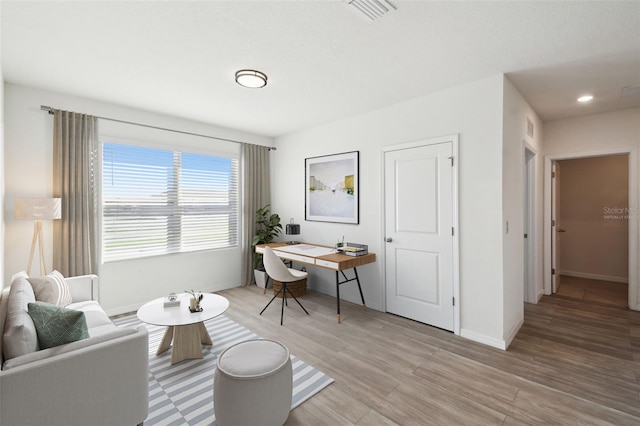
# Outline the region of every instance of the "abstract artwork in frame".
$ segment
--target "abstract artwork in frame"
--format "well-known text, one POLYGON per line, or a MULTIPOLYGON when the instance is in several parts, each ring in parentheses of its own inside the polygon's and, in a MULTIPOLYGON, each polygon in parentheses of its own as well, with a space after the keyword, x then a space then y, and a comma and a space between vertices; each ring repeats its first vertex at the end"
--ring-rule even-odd
POLYGON ((309 158, 305 158, 305 219, 309 221, 318 221, 359 224, 359 151, 343 153, 309 158))

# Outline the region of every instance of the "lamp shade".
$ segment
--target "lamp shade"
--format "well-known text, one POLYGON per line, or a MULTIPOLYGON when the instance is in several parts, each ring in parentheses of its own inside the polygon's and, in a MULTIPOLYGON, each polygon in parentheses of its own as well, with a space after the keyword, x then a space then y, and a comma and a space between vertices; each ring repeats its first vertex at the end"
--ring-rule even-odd
MULTIPOLYGON (((300 225, 295 223, 293 218, 290 218, 290 223, 286 224, 286 226, 285 231, 287 235, 299 235, 300 233, 300 225)), ((299 244, 297 241, 293 240, 292 241, 288 241, 287 244, 299 244)))
POLYGON ((26 198, 24 199, 16 199, 15 202, 14 211, 15 219, 20 220, 53 220, 61 218, 61 198, 26 198))

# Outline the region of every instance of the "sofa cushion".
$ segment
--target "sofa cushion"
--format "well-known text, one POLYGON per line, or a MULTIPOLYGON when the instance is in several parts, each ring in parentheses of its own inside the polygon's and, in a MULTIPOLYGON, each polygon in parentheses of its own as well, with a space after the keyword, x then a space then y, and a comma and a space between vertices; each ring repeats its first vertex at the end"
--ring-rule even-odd
POLYGON ((94 301, 84 301, 82 302, 77 302, 67 306, 67 308, 77 310, 84 312, 90 336, 95 337, 114 330, 117 328, 102 309, 98 302, 94 301))
POLYGON ((2 367, 4 371, 34 362, 40 361, 51 357, 65 354, 69 354, 81 349, 86 348, 136 333, 137 329, 131 327, 127 328, 118 328, 108 333, 103 334, 98 337, 92 337, 60 346, 45 349, 6 361, 2 367))
POLYGON ((39 349, 36 329, 33 321, 27 311, 29 303, 35 302, 35 296, 31 286, 27 279, 27 275, 24 271, 13 276, 7 306, 7 312, 3 334, 3 351, 4 359, 6 360, 33 352, 39 349))
POLYGON ((36 300, 63 307, 72 303, 72 299, 70 290, 63 276, 59 272, 55 270, 49 274, 43 277, 36 277, 28 278, 28 280, 32 285, 36 300))
POLYGON ((28 312, 34 322, 37 332, 37 337, 40 348, 45 349, 88 338, 89 336, 87 325, 84 312, 65 308, 43 302, 34 302, 28 304, 28 312))

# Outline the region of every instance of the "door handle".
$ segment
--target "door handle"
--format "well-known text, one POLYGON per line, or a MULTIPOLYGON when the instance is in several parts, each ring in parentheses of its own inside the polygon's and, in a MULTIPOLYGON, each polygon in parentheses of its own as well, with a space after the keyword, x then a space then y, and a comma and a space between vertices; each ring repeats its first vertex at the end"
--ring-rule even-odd
POLYGON ((566 230, 561 228, 561 229, 558 230, 559 233, 563 233, 567 231, 566 230))
POLYGON ((393 241, 391 237, 388 237, 384 240, 389 243, 393 241))

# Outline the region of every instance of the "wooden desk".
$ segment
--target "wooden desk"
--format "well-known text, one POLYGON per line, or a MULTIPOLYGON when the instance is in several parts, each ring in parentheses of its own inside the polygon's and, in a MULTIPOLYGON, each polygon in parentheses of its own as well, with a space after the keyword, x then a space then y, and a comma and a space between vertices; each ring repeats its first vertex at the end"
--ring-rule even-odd
POLYGON ((375 262, 376 258, 375 254, 371 253, 361 256, 351 256, 335 253, 334 247, 323 246, 315 244, 305 243, 293 245, 285 243, 272 243, 264 245, 257 245, 255 250, 258 254, 264 252, 264 247, 268 246, 272 248, 280 258, 288 260, 306 265, 310 265, 326 269, 334 270, 336 275, 337 320, 339 324, 341 320, 340 311, 340 295, 339 291, 340 285, 353 281, 357 283, 364 309, 366 310, 366 306, 357 271, 357 267, 375 262), (349 279, 344 271, 353 269, 354 277, 349 279))

